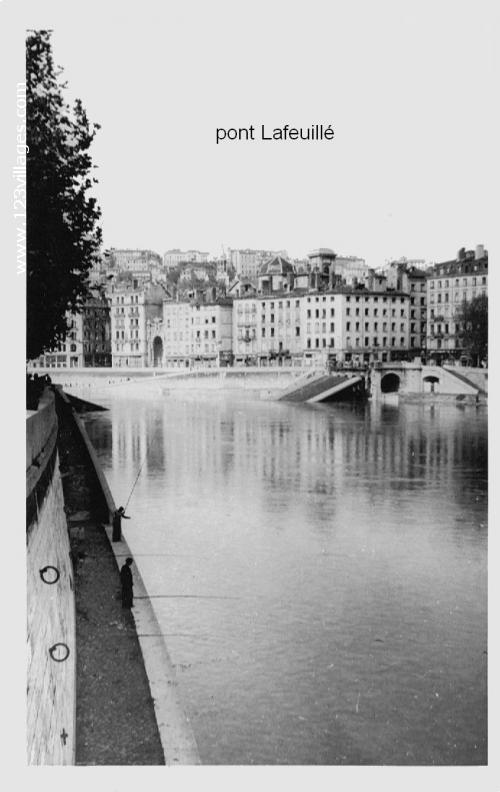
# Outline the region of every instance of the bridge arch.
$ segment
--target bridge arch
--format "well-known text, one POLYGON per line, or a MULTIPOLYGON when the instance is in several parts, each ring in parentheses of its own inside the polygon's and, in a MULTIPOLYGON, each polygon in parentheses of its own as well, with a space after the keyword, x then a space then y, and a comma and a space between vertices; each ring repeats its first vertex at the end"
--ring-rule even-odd
POLYGON ((163 342, 160 336, 155 336, 153 343, 153 366, 158 367, 162 365, 163 359, 163 342))
POLYGON ((424 388, 424 392, 433 393, 437 391, 436 385, 439 385, 440 380, 438 376, 432 375, 428 375, 423 378, 424 388))
POLYGON ((382 393, 395 393, 399 391, 401 383, 401 379, 398 375, 393 372, 389 372, 381 378, 380 388, 382 393))

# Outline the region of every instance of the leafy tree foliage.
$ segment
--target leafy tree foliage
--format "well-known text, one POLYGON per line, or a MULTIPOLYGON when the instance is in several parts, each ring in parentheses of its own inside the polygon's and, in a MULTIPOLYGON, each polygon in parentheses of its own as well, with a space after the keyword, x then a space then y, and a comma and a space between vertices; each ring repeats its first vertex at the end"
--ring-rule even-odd
POLYGON ((27 288, 27 359, 33 359, 65 338, 68 327, 66 319, 67 312, 78 311, 88 292, 88 273, 98 254, 101 243, 101 230, 98 224, 100 211, 95 198, 88 194, 96 180, 92 175, 93 167, 89 149, 99 126, 90 124, 80 99, 71 108, 64 98, 65 83, 61 79, 62 69, 54 65, 51 44, 51 31, 29 31, 26 43, 27 121, 27 288))
POLYGON ((456 314, 455 319, 460 326, 459 335, 461 345, 466 353, 473 359, 474 363, 479 364, 482 360, 487 360, 488 352, 488 299, 486 295, 480 295, 469 301, 464 301, 461 307, 456 314))

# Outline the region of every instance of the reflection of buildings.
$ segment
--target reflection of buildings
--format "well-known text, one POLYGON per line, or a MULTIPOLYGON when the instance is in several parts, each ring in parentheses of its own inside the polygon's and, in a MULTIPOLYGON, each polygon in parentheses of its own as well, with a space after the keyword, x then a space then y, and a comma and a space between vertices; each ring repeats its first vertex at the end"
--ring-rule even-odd
POLYGON ((427 274, 427 303, 428 309, 427 332, 427 350, 435 355, 454 353, 456 357, 463 352, 460 341, 456 315, 463 303, 481 295, 487 295, 488 273, 488 253, 481 244, 474 250, 467 251, 463 248, 459 250, 456 259, 435 265, 427 274))
POLYGON ((314 509, 316 500, 321 499, 322 512, 333 516, 338 506, 352 498, 389 498, 401 491, 423 491, 427 510, 432 507, 432 493, 443 487, 452 488, 457 501, 470 499, 472 491, 486 489, 487 436, 485 423, 475 410, 471 417, 485 431, 469 428, 461 411, 447 408, 432 410, 421 407, 398 411, 373 406, 343 413, 338 412, 249 404, 244 409, 214 401, 171 401, 145 405, 132 403, 111 412, 113 465, 132 482, 147 451, 144 474, 172 496, 191 504, 203 514, 207 501, 218 495, 228 500, 236 496, 244 504, 247 498, 257 505, 278 498, 281 511, 314 509), (470 475, 471 470, 483 475, 484 481, 470 475))

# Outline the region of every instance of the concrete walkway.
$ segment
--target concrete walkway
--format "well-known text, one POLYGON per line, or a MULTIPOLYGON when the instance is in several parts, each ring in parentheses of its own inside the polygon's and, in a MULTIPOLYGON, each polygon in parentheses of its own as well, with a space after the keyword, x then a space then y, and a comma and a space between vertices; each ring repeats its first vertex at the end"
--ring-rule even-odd
POLYGON ((159 765, 165 762, 148 679, 143 661, 132 612, 121 607, 119 574, 106 532, 95 516, 101 495, 96 490, 96 480, 90 469, 83 445, 70 418, 59 410, 59 438, 60 466, 75 574, 77 664, 76 715, 76 765, 159 765))

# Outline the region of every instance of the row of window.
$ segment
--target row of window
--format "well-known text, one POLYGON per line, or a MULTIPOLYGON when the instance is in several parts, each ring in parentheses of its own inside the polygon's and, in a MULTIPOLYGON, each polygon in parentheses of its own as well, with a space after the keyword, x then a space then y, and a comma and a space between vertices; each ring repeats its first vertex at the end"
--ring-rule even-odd
MULTIPOLYGON (((123 330, 117 330, 115 334, 115 339, 125 339, 125 331, 123 330)), ((138 339, 139 337, 139 331, 137 330, 131 330, 130 333, 130 338, 133 338, 138 339)))
MULTIPOLYGON (((454 302, 466 301, 469 293, 465 292, 455 292, 454 297, 454 302)), ((443 302, 446 303, 450 302, 449 297, 449 293, 445 292, 444 294, 438 293, 436 296, 436 302, 439 303, 443 302), (441 298, 444 296, 444 299, 441 298)), ((474 299, 478 294, 477 290, 474 288, 470 296, 474 299)), ((430 298, 430 303, 435 303, 435 295, 431 293, 430 298)), ((486 295, 486 290, 483 289, 481 292, 482 295, 486 295)))
POLYGON ((133 315, 139 315, 139 307, 137 306, 134 306, 127 308, 127 313, 124 307, 117 307, 115 311, 115 315, 116 317, 125 315, 126 312, 128 316, 133 315))
MULTIPOLYGON (((463 277, 462 280, 462 286, 464 287, 471 286, 470 281, 472 281, 472 286, 480 285, 479 284, 480 281, 481 285, 486 285, 487 281, 487 276, 481 276, 481 278, 474 276, 471 279, 469 275, 469 278, 463 277)), ((439 280, 438 281, 432 280, 429 281, 430 289, 438 288, 436 289, 449 288, 450 286, 450 279, 443 280, 445 281, 439 280)), ((455 277, 454 286, 459 287, 460 283, 460 279, 455 277)))
MULTIPOLYGON (((184 354, 186 354, 203 351, 207 353, 213 352, 214 353, 218 351, 216 344, 207 344, 207 343, 203 345, 203 350, 201 350, 201 345, 199 344, 195 345, 191 344, 190 349, 187 345, 184 350, 184 354)), ((165 356, 183 354, 181 351, 170 346, 165 346, 165 356)))
MULTIPOLYGON (((124 317, 122 318, 117 318, 115 322, 115 327, 117 328, 121 328, 125 327, 125 319, 124 317)), ((132 327, 138 327, 139 325, 139 319, 137 318, 131 317, 133 318, 129 318, 129 326, 132 327)))
POLYGON ((116 300, 117 305, 118 304, 122 304, 121 305, 132 303, 133 304, 138 304, 139 300, 139 295, 137 294, 136 295, 128 295, 126 300, 125 296, 115 296, 111 299, 116 300), (127 298, 130 296, 130 300, 127 298))
MULTIPOLYGON (((346 348, 361 348, 364 344, 364 347, 396 347, 396 343, 397 339, 394 336, 389 339, 383 336, 381 345, 379 342, 379 338, 375 337, 370 341, 370 337, 365 337, 363 345, 361 343, 361 339, 356 337, 353 344, 350 338, 346 338, 346 348)), ((328 345, 326 338, 321 339, 317 338, 315 339, 307 338, 307 349, 316 348, 335 348, 334 338, 330 338, 328 345)), ((400 337, 400 347, 405 347, 405 341, 404 337, 400 337)))
MULTIPOLYGON (((172 334, 172 341, 178 341, 189 340, 191 336, 191 332, 187 330, 184 335, 183 331, 174 331, 172 334)), ((210 336, 213 340, 217 337, 217 333, 215 329, 211 330, 203 330, 205 331, 197 330, 196 333, 196 339, 200 339, 202 337, 201 334, 203 331, 203 337, 207 340, 210 336)), ((171 339, 166 339, 167 344, 171 339)))
POLYGON ((135 351, 133 350, 140 351, 140 342, 130 341, 132 342, 119 342, 115 343, 115 351, 123 351, 127 346, 130 350, 135 351))

